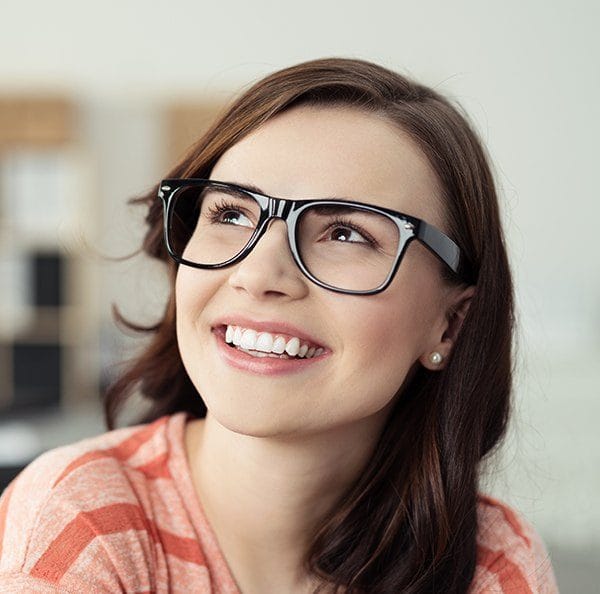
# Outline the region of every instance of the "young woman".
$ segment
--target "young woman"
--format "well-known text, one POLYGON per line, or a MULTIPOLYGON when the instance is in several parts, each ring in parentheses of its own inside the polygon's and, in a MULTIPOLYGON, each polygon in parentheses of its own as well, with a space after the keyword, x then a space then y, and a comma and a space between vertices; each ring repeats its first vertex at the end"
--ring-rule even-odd
POLYGON ((164 261, 173 286, 162 320, 151 329, 147 347, 107 393, 106 410, 110 433, 42 455, 13 482, 0 501, 0 582, 3 591, 68 592, 180 592, 266 594, 326 592, 369 593, 558 592, 545 546, 531 525, 507 505, 477 491, 482 465, 503 439, 509 417, 512 367, 513 293, 493 179, 482 144, 460 111, 436 92, 377 65, 359 60, 325 59, 301 64, 270 75, 242 94, 159 185, 138 201, 148 206, 145 252, 164 261), (113 429, 121 406, 137 390, 151 403, 135 427, 113 429))

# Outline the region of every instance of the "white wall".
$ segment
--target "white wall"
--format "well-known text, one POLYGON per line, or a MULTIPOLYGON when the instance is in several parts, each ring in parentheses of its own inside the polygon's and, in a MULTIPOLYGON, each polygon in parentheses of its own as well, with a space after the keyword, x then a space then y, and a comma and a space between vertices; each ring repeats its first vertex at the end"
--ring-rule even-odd
MULTIPOLYGON (((96 156, 99 192, 104 208, 98 243, 117 252, 123 246, 135 246, 141 234, 140 216, 124 206, 124 200, 155 182, 162 175, 157 116, 161 102, 178 97, 206 95, 228 99, 232 92, 279 67, 307 59, 331 55, 370 59, 411 75, 460 101, 479 128, 495 162, 518 292, 521 326, 519 379, 517 397, 519 415, 493 490, 525 511, 549 541, 560 543, 600 542, 600 515, 591 494, 600 490, 600 433, 596 429, 600 413, 600 267, 597 262, 600 212, 596 177, 600 128, 599 9, 597 3, 507 0, 495 3, 461 0, 450 2, 323 2, 285 3, 270 1, 206 3, 178 0, 168 2, 55 0, 51 2, 3 0, 0 24, 0 83, 3 89, 58 89, 73 93, 81 101, 85 140, 96 156), (124 213, 125 222, 116 222, 115 213, 124 213)), ((130 265, 105 272, 111 280, 103 285, 104 300, 128 300, 135 291, 144 295, 148 317, 160 303, 160 292, 130 265)))

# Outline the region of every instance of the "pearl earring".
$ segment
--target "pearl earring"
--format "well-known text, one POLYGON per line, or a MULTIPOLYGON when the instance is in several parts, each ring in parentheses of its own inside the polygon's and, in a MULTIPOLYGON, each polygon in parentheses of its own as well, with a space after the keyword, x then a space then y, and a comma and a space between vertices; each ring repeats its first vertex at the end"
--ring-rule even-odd
POLYGON ((437 352, 433 352, 432 354, 431 352, 430 359, 431 363, 436 364, 436 365, 440 363, 441 362, 443 358, 441 354, 437 352))

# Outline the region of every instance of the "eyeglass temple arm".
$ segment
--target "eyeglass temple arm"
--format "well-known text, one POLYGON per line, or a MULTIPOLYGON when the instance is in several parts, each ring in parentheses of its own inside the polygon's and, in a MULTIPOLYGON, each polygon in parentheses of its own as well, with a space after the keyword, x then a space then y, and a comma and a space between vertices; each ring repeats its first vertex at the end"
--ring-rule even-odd
POLYGON ((438 257, 444 262, 457 274, 459 274, 459 266, 461 262, 461 257, 460 248, 450 238, 433 226, 421 220, 420 222, 416 236, 421 241, 438 257))

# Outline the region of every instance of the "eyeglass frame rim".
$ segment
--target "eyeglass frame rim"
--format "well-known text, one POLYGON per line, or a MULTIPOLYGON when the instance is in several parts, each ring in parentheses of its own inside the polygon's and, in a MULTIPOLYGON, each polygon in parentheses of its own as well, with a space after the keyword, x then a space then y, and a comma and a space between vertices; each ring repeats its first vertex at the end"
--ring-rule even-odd
POLYGON ((304 275, 318 286, 338 293, 356 295, 370 295, 382 292, 390 285, 400 265, 409 244, 414 240, 418 240, 460 279, 467 283, 467 274, 460 274, 459 269, 462 263, 462 252, 458 245, 443 232, 433 225, 420 218, 389 208, 352 200, 332 199, 302 199, 298 200, 269 196, 249 189, 237 184, 203 178, 167 178, 162 180, 158 187, 158 197, 163 203, 163 236, 169 256, 179 264, 201 269, 218 269, 227 267, 242 261, 252 250, 266 231, 271 220, 279 218, 286 223, 288 242, 294 261, 304 275), (400 240, 393 264, 385 280, 377 288, 366 290, 344 289, 330 285, 318 279, 306 268, 298 251, 296 240, 296 229, 300 214, 313 204, 330 205, 348 205, 387 216, 398 228, 400 240), (185 259, 175 254, 169 241, 169 225, 173 210, 172 205, 174 196, 181 188, 189 186, 201 186, 207 184, 230 189, 249 195, 257 202, 261 210, 259 219, 250 239, 243 249, 227 261, 217 264, 199 264, 185 259))

